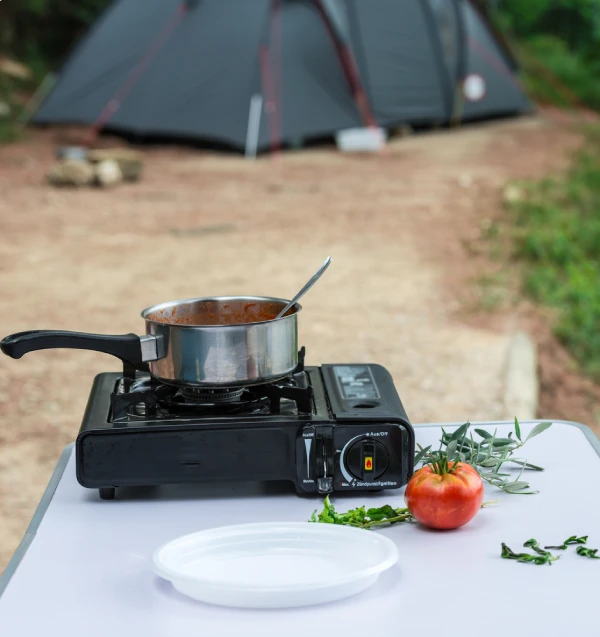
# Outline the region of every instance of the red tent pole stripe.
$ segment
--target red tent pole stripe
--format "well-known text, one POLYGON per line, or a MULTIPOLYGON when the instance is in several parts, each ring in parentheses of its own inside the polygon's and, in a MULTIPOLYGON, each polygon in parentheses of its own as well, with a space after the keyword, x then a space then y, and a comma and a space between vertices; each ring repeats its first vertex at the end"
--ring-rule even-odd
POLYGON ((126 98, 137 83, 151 62, 165 45, 184 17, 188 12, 188 6, 186 2, 182 2, 176 9, 173 16, 158 35, 130 73, 115 95, 107 104, 84 138, 83 145, 90 146, 119 109, 126 98))
POLYGON ((473 51, 481 55, 493 68, 512 82, 515 86, 521 90, 523 90, 521 83, 508 66, 497 56, 476 40, 469 35, 468 40, 469 45, 473 51))
POLYGON ((317 7, 325 23, 330 36, 332 39, 341 61, 343 69, 346 75, 362 118, 367 127, 377 127, 377 123, 371 108, 368 97, 362 83, 359 70, 355 59, 350 47, 337 36, 325 8, 320 0, 314 0, 317 7))
POLYGON ((282 21, 281 0, 272 0, 271 28, 271 40, 273 44, 271 57, 273 69, 274 119, 275 124, 274 129, 275 136, 273 140, 273 152, 276 153, 280 148, 282 136, 282 120, 283 116, 282 95, 282 21))
POLYGON ((353 90, 355 99, 364 122, 368 127, 377 128, 377 123, 373 113, 365 90, 360 79, 360 75, 356 61, 348 45, 342 45, 340 48, 340 54, 353 90))

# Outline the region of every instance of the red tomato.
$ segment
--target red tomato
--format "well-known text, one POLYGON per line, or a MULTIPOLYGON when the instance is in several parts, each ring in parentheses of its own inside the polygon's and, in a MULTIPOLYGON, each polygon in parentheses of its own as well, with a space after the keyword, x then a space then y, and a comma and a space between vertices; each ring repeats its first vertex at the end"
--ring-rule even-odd
POLYGON ((481 507, 484 495, 483 482, 475 469, 468 464, 448 462, 448 472, 436 473, 433 465, 427 465, 415 472, 408 484, 405 494, 405 501, 410 511, 419 522, 425 526, 436 529, 454 529, 466 524, 474 517, 481 507))

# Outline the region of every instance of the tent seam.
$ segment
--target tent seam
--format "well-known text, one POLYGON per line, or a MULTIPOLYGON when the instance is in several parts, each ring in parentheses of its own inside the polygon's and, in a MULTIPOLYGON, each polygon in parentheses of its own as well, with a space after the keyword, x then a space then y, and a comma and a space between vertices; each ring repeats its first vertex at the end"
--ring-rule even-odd
POLYGON ((444 103, 444 107, 448 118, 451 118, 454 99, 453 94, 456 88, 448 80, 444 65, 443 50, 439 32, 439 29, 435 28, 436 22, 429 0, 418 0, 418 4, 422 9, 423 14, 431 39, 434 57, 436 58, 436 65, 441 86, 442 98, 444 103))

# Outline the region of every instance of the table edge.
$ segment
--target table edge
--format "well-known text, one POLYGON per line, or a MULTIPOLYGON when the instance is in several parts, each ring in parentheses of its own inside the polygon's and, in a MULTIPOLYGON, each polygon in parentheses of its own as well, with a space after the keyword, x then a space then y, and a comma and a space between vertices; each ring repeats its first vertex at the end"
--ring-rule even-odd
MULTIPOLYGON (((4 572, 0 577, 0 597, 2 596, 34 538, 42 520, 53 498, 54 494, 74 449, 74 443, 71 443, 64 449, 36 510, 22 540, 15 551, 4 572)), ((588 426, 576 422, 560 420, 542 419, 523 421, 521 424, 535 424, 543 422, 550 422, 563 425, 573 426, 582 430, 584 434, 600 457, 600 440, 588 426)), ((413 423, 415 428, 447 427, 458 426, 463 422, 449 422, 445 423, 413 423)), ((491 426, 495 425, 502 426, 511 425, 512 421, 478 421, 471 424, 479 426, 491 426)))
POLYGON ((60 456, 56 467, 52 475, 22 540, 16 550, 3 573, 0 577, 0 597, 2 596, 28 549, 36 534, 42 520, 47 510, 73 451, 74 443, 70 443, 63 451, 60 456))

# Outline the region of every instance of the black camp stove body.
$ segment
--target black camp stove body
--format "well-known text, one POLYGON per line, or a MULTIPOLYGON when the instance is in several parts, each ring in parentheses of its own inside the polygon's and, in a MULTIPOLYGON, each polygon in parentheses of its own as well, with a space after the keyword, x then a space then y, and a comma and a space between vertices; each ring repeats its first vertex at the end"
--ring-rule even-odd
POLYGON ((117 487, 240 481, 288 481, 293 483, 298 494, 319 495, 345 491, 375 491, 401 488, 413 474, 415 445, 414 433, 389 372, 379 365, 355 364, 306 367, 302 364, 294 374, 273 384, 225 396, 222 403, 198 403, 185 392, 159 384, 146 374, 136 372, 134 378, 117 373, 99 373, 94 382, 76 445, 77 479, 82 486, 99 489, 102 499, 113 499, 117 487))

